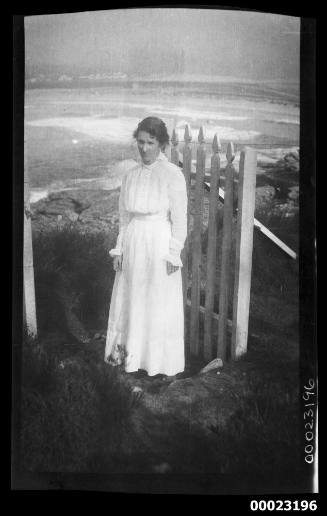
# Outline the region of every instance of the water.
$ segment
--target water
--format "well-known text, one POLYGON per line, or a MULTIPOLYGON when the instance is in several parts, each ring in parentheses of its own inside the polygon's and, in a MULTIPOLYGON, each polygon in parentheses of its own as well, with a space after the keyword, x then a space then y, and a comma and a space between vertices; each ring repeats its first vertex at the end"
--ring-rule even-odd
POLYGON ((141 89, 123 88, 107 88, 35 89, 25 90, 25 136, 31 191, 31 202, 35 202, 50 192, 70 188, 78 188, 87 185, 92 188, 116 188, 119 184, 119 178, 115 177, 115 163, 122 159, 136 159, 137 153, 132 134, 140 119, 150 115, 158 116, 166 122, 170 132, 175 126, 179 141, 183 140, 185 124, 190 124, 194 145, 197 140, 198 130, 202 124, 209 152, 214 133, 218 135, 223 145, 223 151, 228 141, 232 141, 237 149, 236 164, 243 145, 255 146, 262 161, 273 163, 287 152, 299 147, 299 108, 296 102, 288 100, 284 95, 260 90, 260 96, 230 95, 225 91, 222 96, 200 91, 189 93, 175 85, 166 89, 143 85, 141 89))

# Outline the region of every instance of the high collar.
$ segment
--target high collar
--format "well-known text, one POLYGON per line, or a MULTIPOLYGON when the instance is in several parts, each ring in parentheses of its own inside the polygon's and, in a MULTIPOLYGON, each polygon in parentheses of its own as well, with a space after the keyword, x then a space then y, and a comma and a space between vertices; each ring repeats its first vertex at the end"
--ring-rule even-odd
POLYGON ((158 156, 154 162, 148 165, 143 162, 141 158, 139 158, 139 162, 143 168, 150 170, 154 169, 153 168, 158 162, 163 161, 168 161, 168 159, 166 155, 161 151, 160 151, 158 156))

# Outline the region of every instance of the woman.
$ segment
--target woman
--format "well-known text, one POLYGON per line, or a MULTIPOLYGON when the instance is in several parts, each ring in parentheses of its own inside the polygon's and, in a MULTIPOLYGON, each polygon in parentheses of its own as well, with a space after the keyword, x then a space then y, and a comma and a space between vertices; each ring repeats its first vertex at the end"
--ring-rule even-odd
POLYGON ((116 273, 111 300, 105 354, 105 361, 117 364, 124 363, 125 372, 135 372, 140 369, 145 370, 150 377, 159 374, 172 376, 184 371, 185 364, 184 353, 184 319, 180 252, 183 248, 187 233, 187 198, 185 178, 181 170, 169 161, 162 152, 169 142, 169 136, 164 122, 157 117, 149 117, 140 122, 134 133, 141 159, 126 172, 122 182, 119 203, 120 223, 116 247, 110 251, 116 273))

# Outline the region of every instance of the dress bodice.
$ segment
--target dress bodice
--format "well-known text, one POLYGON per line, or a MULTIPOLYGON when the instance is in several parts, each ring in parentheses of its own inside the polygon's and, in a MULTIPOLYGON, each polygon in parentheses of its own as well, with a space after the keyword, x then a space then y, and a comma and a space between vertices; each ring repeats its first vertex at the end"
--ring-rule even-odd
POLYGON ((169 194, 171 189, 178 188, 178 183, 184 180, 183 174, 178 167, 168 161, 164 154, 160 153, 157 160, 152 165, 146 165, 141 162, 135 164, 127 173, 123 180, 122 187, 122 199, 124 207, 128 212, 139 213, 148 213, 167 212, 170 206, 169 199, 169 194))

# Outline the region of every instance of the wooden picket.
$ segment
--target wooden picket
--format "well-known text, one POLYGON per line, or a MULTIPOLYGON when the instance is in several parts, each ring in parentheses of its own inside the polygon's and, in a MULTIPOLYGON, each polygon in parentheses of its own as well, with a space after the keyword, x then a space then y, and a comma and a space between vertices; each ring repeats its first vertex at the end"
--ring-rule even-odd
POLYGON ((217 191, 219 187, 220 159, 218 153, 221 147, 216 134, 212 146, 213 154, 211 160, 211 169, 210 173, 211 185, 209 207, 208 234, 207 261, 205 300, 204 333, 204 358, 211 361, 212 355, 212 317, 214 305, 215 286, 216 282, 217 242, 217 218, 218 214, 217 191))
MULTIPOLYGON (((184 146, 182 155, 183 165, 183 173, 185 178, 187 191, 187 198, 190 198, 191 179, 192 159, 192 150, 190 145, 192 138, 188 125, 186 124, 184 134, 184 146)), ((189 252, 190 248, 189 243, 189 237, 187 236, 182 255, 183 259, 183 269, 182 273, 183 289, 184 309, 184 313, 186 313, 188 300, 188 282, 189 260, 189 252)), ((188 201, 187 210, 187 234, 189 234, 190 222, 190 207, 188 201)), ((187 337, 189 328, 187 325, 187 321, 185 318, 184 331, 185 337, 187 337)))
POLYGON ((179 163, 179 153, 177 148, 179 141, 178 142, 178 137, 176 133, 175 129, 173 129, 171 140, 172 147, 171 150, 171 162, 177 165, 178 167, 179 163))
POLYGON ((202 243, 201 238, 202 234, 203 216, 204 179, 205 173, 205 151, 203 130, 201 126, 199 133, 198 140, 199 144, 197 150, 196 173, 196 183, 195 187, 193 228, 192 237, 192 276, 191 299, 191 311, 190 334, 190 350, 192 354, 199 354, 199 317, 200 295, 201 273, 201 265, 202 243))
MULTIPOLYGON (((192 162, 192 150, 190 145, 192 138, 188 125, 186 125, 184 135, 183 161, 183 171, 186 181, 187 190, 188 194, 188 199, 189 197, 190 190, 191 184, 192 162)), ((188 208, 188 222, 190 214, 188 208)))
POLYGON ((225 171, 225 186, 224 209, 223 229, 222 252, 222 258, 220 278, 219 311, 218 341, 217 346, 217 356, 225 361, 226 355, 227 327, 230 287, 230 274, 231 276, 230 266, 232 239, 233 211, 233 197, 234 175, 234 167, 232 163, 235 156, 234 154, 233 143, 228 143, 226 156, 227 160, 227 165, 225 171))

